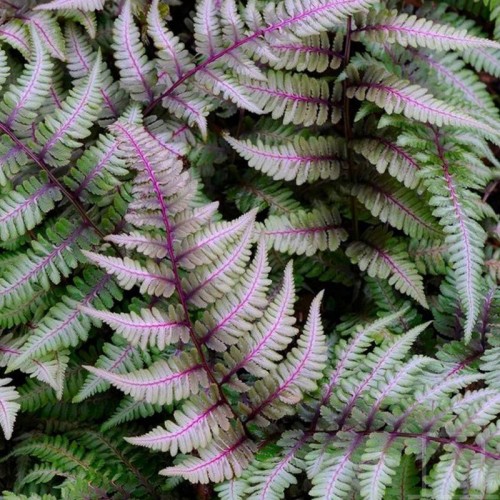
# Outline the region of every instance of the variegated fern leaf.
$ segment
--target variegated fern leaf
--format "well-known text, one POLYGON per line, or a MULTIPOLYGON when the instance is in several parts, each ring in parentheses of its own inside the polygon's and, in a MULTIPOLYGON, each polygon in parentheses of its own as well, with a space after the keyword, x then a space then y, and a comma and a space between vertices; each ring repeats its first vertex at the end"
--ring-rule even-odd
POLYGON ((188 0, 11 0, 0 3, 0 436, 0 477, 8 498, 176 498, 262 499, 299 498, 497 498, 500 478, 499 252, 498 197, 500 121, 497 104, 500 72, 500 5, 497 0, 422 1, 370 0, 188 0))

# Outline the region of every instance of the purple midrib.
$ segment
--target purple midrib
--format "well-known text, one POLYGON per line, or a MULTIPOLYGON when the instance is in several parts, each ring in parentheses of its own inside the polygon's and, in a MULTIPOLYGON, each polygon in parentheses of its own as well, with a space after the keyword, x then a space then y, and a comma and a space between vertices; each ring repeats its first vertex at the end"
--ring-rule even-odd
POLYGON ((222 231, 219 232, 214 235, 209 237, 202 240, 192 247, 185 251, 177 255, 176 259, 177 263, 194 252, 220 239, 234 231, 235 233, 245 224, 246 220, 237 222, 237 224, 232 224, 222 231))
POLYGON ((0 29, 0 35, 2 35, 6 37, 7 38, 11 38, 15 40, 28 52, 29 52, 30 48, 22 39, 15 34, 11 32, 0 29))
MULTIPOLYGON (((75 309, 71 315, 62 323, 55 329, 50 332, 50 334, 46 335, 30 346, 27 350, 22 352, 21 354, 23 357, 27 353, 32 354, 30 353, 36 352, 37 348, 42 344, 55 336, 69 324, 78 316, 82 313, 79 309, 75 309)), ((90 291, 81 303, 83 305, 87 304, 96 297, 99 292, 103 289, 107 282, 111 279, 109 275, 104 275, 94 288, 90 291)))
POLYGON ((49 183, 47 183, 38 190, 36 191, 30 196, 20 205, 10 212, 6 213, 4 216, 0 217, 0 223, 5 223, 5 221, 16 216, 20 212, 26 209, 31 203, 35 201, 42 196, 48 191, 56 188, 49 183))
POLYGON ((150 102, 153 98, 153 92, 151 88, 147 82, 141 70, 130 45, 130 24, 133 22, 130 15, 129 15, 126 22, 124 22, 124 28, 125 34, 124 39, 127 52, 129 60, 131 60, 135 71, 140 80, 143 87, 148 97, 150 102))
POLYGON ((298 373, 300 372, 307 361, 312 350, 314 342, 316 338, 316 329, 317 325, 311 325, 311 333, 308 345, 306 350, 299 363, 292 373, 288 378, 286 382, 270 395, 257 407, 253 409, 248 418, 248 421, 250 421, 266 406, 276 399, 295 379, 298 373))
POLYGON ((61 252, 66 248, 71 245, 86 228, 87 226, 81 225, 65 240, 40 261, 36 266, 18 280, 2 290, 0 290, 0 297, 10 292, 14 288, 19 286, 30 279, 34 275, 50 261, 54 257, 61 252))
POLYGON ((182 435, 187 433, 193 427, 215 410, 221 403, 218 401, 193 420, 191 420, 187 426, 180 428, 180 430, 176 432, 170 432, 167 434, 160 437, 156 436, 145 437, 140 439, 140 443, 161 443, 167 441, 171 441, 182 435))
POLYGON ((427 105, 405 94, 404 91, 383 84, 371 82, 361 82, 350 85, 350 87, 362 87, 379 89, 396 96, 400 99, 413 105, 418 108, 424 109, 431 112, 434 112, 442 116, 445 116, 455 121, 468 123, 472 126, 478 127, 484 130, 486 128, 481 126, 481 123, 465 115, 460 115, 456 113, 448 112, 432 106, 427 105))
MULTIPOLYGON (((438 38, 466 43, 469 43, 475 41, 484 41, 480 38, 474 37, 467 35, 461 36, 455 35, 445 35, 436 31, 437 32, 428 32, 420 30, 394 25, 385 25, 381 24, 379 25, 369 26, 355 30, 353 30, 353 33, 357 32, 370 31, 383 31, 404 32, 409 33, 416 36, 426 36, 434 38, 432 39, 438 38)), ((488 40, 484 40, 485 44, 488 44, 488 40)), ((443 25, 439 25, 440 27, 443 25)))
POLYGON ((154 100, 144 113, 149 114, 157 103, 161 101, 165 97, 169 96, 181 85, 189 78, 209 65, 247 43, 261 36, 283 28, 291 24, 300 22, 304 19, 318 14, 333 7, 340 7, 352 4, 358 4, 360 0, 337 0, 319 6, 292 17, 279 22, 278 23, 256 31, 250 35, 239 40, 230 46, 212 56, 193 68, 176 81, 173 85, 154 100))
POLYGON ((218 331, 224 327, 232 318, 236 316, 239 311, 245 306, 257 288, 258 286, 260 274, 262 268, 262 264, 256 272, 256 279, 252 283, 252 285, 247 293, 243 299, 244 300, 239 301, 238 306, 232 311, 217 325, 212 329, 202 338, 202 342, 205 343, 218 331))
POLYGON ((23 94, 19 99, 19 101, 15 104, 14 108, 5 121, 5 125, 9 128, 23 106, 25 101, 26 101, 37 81, 41 72, 42 66, 42 59, 41 57, 36 60, 36 66, 31 79, 28 86, 23 94))
POLYGON ((79 116, 80 112, 87 103, 89 98, 92 86, 89 81, 86 88, 83 98, 79 102, 77 108, 70 115, 67 119, 63 126, 56 131, 43 147, 39 155, 39 157, 42 161, 47 153, 51 148, 63 135, 66 131, 72 124, 78 116, 79 116))
POLYGON ((122 378, 119 376, 110 377, 110 379, 116 383, 122 383, 128 386, 139 387, 152 387, 168 383, 188 375, 200 369, 202 365, 194 365, 185 370, 180 372, 176 372, 169 375, 160 379, 145 381, 136 381, 128 379, 122 378))
POLYGON ((112 156, 117 148, 117 143, 115 139, 112 146, 101 159, 95 167, 90 171, 79 185, 77 189, 73 192, 78 196, 101 171, 106 164, 112 156))
POLYGON ((288 99, 294 101, 312 103, 329 106, 329 100, 315 97, 311 97, 292 93, 288 93, 281 90, 268 88, 255 85, 244 85, 248 89, 272 95, 281 98, 288 99))
POLYGON ((212 460, 207 461, 200 459, 203 462, 197 466, 186 468, 186 472, 192 473, 199 470, 199 469, 206 468, 210 467, 212 464, 221 460, 226 456, 242 445, 247 439, 245 436, 243 436, 229 447, 225 449, 218 455, 211 459, 212 460))
POLYGON ((288 288, 282 301, 279 312, 270 329, 244 358, 232 368, 224 378, 223 381, 227 381, 235 373, 241 368, 248 364, 254 358, 260 354, 260 352, 268 341, 278 329, 284 316, 290 299, 291 287, 288 288))
MULTIPOLYGON (((100 92, 106 104, 111 111, 116 118, 118 113, 110 97, 106 91, 101 87, 100 92)), ((90 71, 90 66, 81 52, 77 40, 73 41, 75 50, 80 62, 87 71, 90 71)))

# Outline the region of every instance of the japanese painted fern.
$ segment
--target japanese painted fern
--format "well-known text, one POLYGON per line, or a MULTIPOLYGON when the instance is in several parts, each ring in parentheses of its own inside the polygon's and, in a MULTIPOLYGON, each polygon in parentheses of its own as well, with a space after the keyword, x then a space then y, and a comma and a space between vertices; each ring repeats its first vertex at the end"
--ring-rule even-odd
POLYGON ((499 4, 496 0, 448 2, 377 0, 199 0, 195 2, 119 0, 0 1, 0 430, 0 482, 6 498, 204 498, 273 500, 283 498, 497 498, 500 487, 500 295, 498 201, 500 122, 497 105, 500 71, 499 4))

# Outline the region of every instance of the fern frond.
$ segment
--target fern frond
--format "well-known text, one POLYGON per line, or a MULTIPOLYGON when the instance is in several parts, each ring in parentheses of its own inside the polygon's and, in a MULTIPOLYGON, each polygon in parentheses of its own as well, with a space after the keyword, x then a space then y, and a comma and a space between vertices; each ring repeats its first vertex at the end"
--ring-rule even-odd
POLYGON ((285 36, 281 41, 278 36, 270 45, 270 49, 277 58, 266 61, 274 70, 289 70, 315 72, 320 73, 324 72, 329 68, 336 69, 340 66, 341 60, 341 56, 340 52, 335 50, 335 41, 332 47, 326 32, 319 33, 321 34, 301 38, 296 41, 291 41, 285 36))
POLYGON ((261 378, 267 375, 269 371, 276 367, 283 355, 279 353, 286 348, 298 331, 294 326, 295 320, 293 316, 293 306, 295 299, 295 291, 293 281, 293 269, 290 262, 285 269, 282 287, 274 299, 270 302, 261 318, 254 325, 248 339, 243 338, 225 356, 226 366, 230 367, 230 371, 224 375, 223 382, 227 381, 233 375, 243 368, 250 373, 261 378))
POLYGON ((178 264, 185 269, 193 269, 202 265, 207 265, 213 262, 214 258, 218 257, 240 238, 245 231, 252 225, 255 217, 255 212, 251 211, 243 215, 231 223, 223 222, 218 222, 208 225, 205 229, 185 238, 176 251, 178 264))
POLYGON ((258 138, 255 144, 248 140, 237 140, 227 134, 223 137, 240 155, 248 161, 249 166, 264 173, 276 180, 294 181, 299 185, 308 182, 313 182, 319 179, 337 179, 343 162, 341 152, 341 144, 339 140, 333 137, 312 137, 308 139, 297 137, 292 141, 279 144, 267 144, 258 138))
POLYGON ((76 9, 85 11, 89 11, 102 10, 104 6, 105 0, 52 0, 50 2, 36 6, 33 10, 47 10, 70 9, 76 9))
POLYGON ((116 60, 116 64, 120 72, 120 82, 123 88, 127 90, 133 99, 142 102, 150 102, 153 98, 154 70, 152 62, 148 60, 145 49, 141 42, 139 30, 135 24, 133 18, 130 0, 127 0, 122 7, 121 13, 114 25, 113 39, 114 39, 113 47, 115 51, 116 60))
POLYGON ((354 30, 353 39, 357 41, 361 39, 383 43, 397 43, 402 46, 423 47, 434 50, 442 51, 459 50, 463 51, 472 47, 488 47, 500 49, 500 44, 496 41, 469 35, 465 29, 458 29, 446 24, 437 24, 427 19, 404 13, 399 15, 397 10, 388 11, 382 9, 373 16, 369 16, 358 28, 354 30))
POLYGON ((366 271, 371 278, 376 276, 383 279, 388 279, 390 284, 399 291, 408 295, 418 302, 424 307, 428 306, 423 287, 423 282, 414 265, 409 259, 403 245, 391 237, 390 233, 386 233, 381 227, 370 231, 364 236, 366 243, 359 241, 350 244, 346 252, 353 263, 358 265, 362 271, 366 271))
POLYGON ((351 436, 349 432, 340 432, 336 436, 335 443, 328 443, 328 438, 328 437, 320 433, 315 434, 315 440, 318 442, 311 445, 310 450, 305 459, 307 466, 308 477, 311 479, 313 486, 310 492, 311 497, 317 499, 331 498, 335 496, 340 499, 347 498, 357 480, 358 466, 354 462, 353 454, 360 446, 363 439, 360 435, 351 436), (317 471, 317 461, 319 457, 321 461, 320 471, 317 471), (325 450, 325 440, 328 444, 325 450))
POLYGON ((166 28, 160 14, 159 7, 159 0, 153 0, 148 15, 148 32, 153 40, 158 52, 157 55, 161 62, 161 66, 159 76, 159 81, 163 78, 169 78, 170 85, 174 74, 177 79, 193 68, 193 63, 190 56, 183 43, 166 28))
MULTIPOLYGON (((234 244, 226 250, 226 254, 216 257, 210 264, 199 267, 183 280, 183 284, 188 302, 199 307, 203 307, 214 302, 229 292, 239 279, 243 273, 250 258, 251 237, 253 232, 253 219, 252 224, 248 225, 244 231, 241 238, 234 244)), ((256 215, 251 213, 252 220, 256 215)))
POLYGON ((196 79, 201 88, 205 88, 212 94, 216 96, 220 96, 242 108, 256 114, 264 113, 261 106, 254 101, 254 94, 251 88, 241 84, 237 79, 222 72, 216 69, 197 71, 196 79))
POLYGON ((11 387, 7 385, 11 382, 11 379, 0 379, 0 427, 2 428, 5 439, 10 439, 12 435, 15 418, 21 406, 15 401, 19 398, 19 394, 11 387))
POLYGON ((42 222, 45 214, 54 209, 56 202, 60 201, 62 197, 60 190, 55 186, 47 182, 46 177, 42 175, 40 180, 34 177, 27 179, 14 190, 8 192, 0 198, 0 239, 4 241, 21 236, 42 222))
POLYGON ((277 444, 281 449, 279 454, 271 459, 263 460, 260 464, 257 460, 249 470, 246 475, 248 475, 248 485, 245 491, 247 498, 253 500, 263 499, 276 500, 281 499, 286 489, 291 485, 297 483, 295 476, 300 473, 303 468, 303 462, 300 456, 301 447, 306 439, 306 437, 302 431, 288 431, 283 433, 277 444))
POLYGON ((430 237, 436 239, 440 236, 439 226, 427 206, 421 204, 421 198, 413 191, 399 185, 390 178, 376 177, 364 183, 360 183, 353 187, 352 194, 370 211, 372 215, 398 229, 402 230, 411 237, 416 238, 430 237))
MULTIPOLYGON (((64 385, 64 375, 70 358, 62 351, 54 355, 45 356, 40 360, 30 360, 19 368, 21 371, 51 386, 56 392, 59 398, 62 396, 64 385)), ((20 346, 25 343, 26 337, 8 338, 11 336, 4 336, 0 345, 0 366, 8 366, 12 360, 21 355, 20 346)))
POLYGON ((51 165, 61 166, 67 163, 75 147, 81 146, 79 140, 87 138, 94 121, 97 117, 101 100, 99 89, 101 82, 101 57, 99 53, 90 74, 81 83, 71 90, 66 100, 61 104, 61 108, 56 110, 53 116, 48 116, 36 129, 35 136, 39 144, 44 146, 38 146, 40 158, 51 165))
POLYGON ((56 18, 47 12, 40 11, 30 13, 28 18, 29 22, 34 28, 45 45, 47 50, 53 57, 62 61, 66 61, 66 54, 65 41, 59 24, 57 23, 56 18))
POLYGON ((199 457, 189 457, 185 459, 177 465, 164 469, 159 473, 169 476, 181 476, 192 482, 197 483, 205 484, 209 482, 220 482, 226 479, 230 479, 235 476, 240 476, 245 469, 252 458, 255 447, 253 443, 246 438, 241 427, 234 429, 230 428, 221 435, 216 438, 206 447, 199 450, 199 457))
POLYGON ((228 431, 230 427, 231 410, 219 401, 214 402, 215 393, 212 392, 211 397, 201 394, 184 403, 181 409, 174 412, 175 423, 171 421, 166 422, 164 427, 159 427, 142 436, 125 439, 130 443, 166 452, 170 451, 171 455, 175 456, 178 452, 187 453, 195 449, 204 448, 217 436, 228 431))
POLYGON ((440 223, 445 228, 447 235, 445 242, 448 246, 448 250, 458 288, 458 293, 466 314, 465 335, 467 341, 469 340, 478 316, 481 299, 481 280, 483 260, 483 246, 486 235, 477 221, 477 211, 472 208, 471 203, 460 196, 463 189, 458 180, 460 172, 453 170, 439 134, 434 133, 434 145, 437 149, 437 166, 429 166, 427 170, 429 177, 428 189, 432 193, 431 204, 436 207, 433 214, 440 219, 440 223))
POLYGON ((48 96, 51 83, 51 76, 53 65, 51 59, 47 55, 35 30, 31 27, 31 36, 33 48, 33 55, 29 63, 15 84, 11 84, 3 96, 3 100, 0 104, 0 120, 8 127, 14 131, 23 135, 27 135, 28 131, 31 133, 31 128, 37 116, 37 111, 48 96))
POLYGON ((149 417, 161 412, 165 409, 164 405, 147 403, 143 401, 137 401, 129 396, 125 396, 115 410, 111 417, 104 422, 101 427, 102 432, 105 432, 115 427, 124 423, 149 417))
POLYGON ((413 84, 387 72, 383 67, 372 65, 365 72, 361 79, 355 74, 352 67, 346 69, 352 82, 348 86, 347 95, 350 99, 355 97, 360 100, 367 100, 382 108, 389 114, 402 114, 410 119, 439 126, 452 125, 476 130, 495 143, 499 142, 498 132, 487 123, 478 120, 469 116, 465 113, 444 102, 434 98, 422 87, 413 84))
POLYGON ((217 301, 206 311, 201 319, 195 323, 195 330, 203 343, 212 349, 218 351, 223 351, 228 346, 236 343, 241 336, 253 328, 253 321, 262 316, 262 311, 268 304, 266 292, 270 283, 268 276, 270 270, 264 245, 260 244, 247 272, 242 277, 234 290, 217 301))
POLYGON ((353 149, 367 159, 374 166, 380 174, 387 172, 408 188, 412 189, 416 188, 419 182, 418 177, 418 173, 420 167, 415 159, 402 147, 395 142, 389 140, 383 137, 375 137, 371 138, 358 139, 353 141, 353 149))
MULTIPOLYGON (((328 30, 333 27, 338 26, 350 15, 359 11, 365 10, 373 4, 373 0, 342 0, 338 1, 318 0, 294 0, 290 2, 269 3, 264 10, 264 18, 269 27, 285 31, 289 31, 299 37, 304 37, 314 35, 328 30)), ((251 3, 249 8, 254 8, 251 3)))
MULTIPOLYGON (((102 346, 102 354, 96 362, 96 367, 110 372, 122 373, 126 373, 143 367, 143 355, 139 349, 129 345, 121 345, 125 342, 113 341, 117 343, 107 343, 102 346)), ((84 384, 79 390, 77 394, 72 400, 73 403, 78 403, 92 396, 97 393, 102 392, 109 388, 108 382, 93 374, 88 374, 84 384)))
POLYGON ((83 225, 72 225, 66 219, 61 219, 54 227, 48 229, 45 237, 41 236, 32 242, 32 249, 26 250, 20 259, 17 267, 12 269, 0 277, 0 304, 10 306, 18 300, 24 300, 35 292, 35 286, 39 286, 46 290, 50 287, 50 283, 59 283, 63 277, 68 277, 72 269, 76 268, 81 260, 81 255, 78 251, 79 247, 85 247, 95 241, 91 232, 83 225))
POLYGON ((264 81, 251 81, 245 85, 246 89, 252 92, 253 102, 266 113, 270 113, 273 119, 283 118, 283 123, 303 124, 304 126, 321 125, 327 121, 330 102, 330 92, 327 82, 323 79, 318 79, 302 74, 296 74, 269 70, 264 81))
POLYGON ((385 490, 391 483, 401 459, 403 444, 397 441, 390 435, 379 434, 370 436, 366 443, 364 452, 362 457, 363 463, 359 477, 360 478, 361 494, 372 499, 381 500, 384 496, 385 490))
POLYGON ((324 335, 319 314, 319 308, 323 293, 321 292, 313 301, 304 331, 297 341, 297 346, 290 351, 284 361, 278 365, 276 369, 271 372, 269 379, 270 383, 267 389, 264 380, 259 380, 249 392, 248 396, 251 402, 248 420, 254 420, 259 425, 266 425, 269 419, 273 420, 281 417, 287 405, 296 405, 303 397, 303 393, 315 390, 317 386, 317 381, 321 378, 327 349, 324 335))
POLYGON ((76 162, 76 164, 68 173, 64 178, 66 185, 75 192, 75 194, 83 198, 87 198, 91 194, 97 196, 103 196, 111 191, 119 185, 121 181, 120 177, 125 175, 129 172, 125 167, 124 161, 119 157, 117 141, 108 134, 104 134, 99 136, 96 142, 90 148, 86 149, 76 162))
POLYGON ((186 353, 181 356, 173 357, 168 360, 158 360, 147 368, 124 374, 111 373, 101 369, 89 366, 84 366, 87 370, 99 376, 135 399, 142 400, 154 404, 170 404, 175 401, 187 398, 190 394, 197 394, 200 387, 209 387, 207 375, 201 365, 197 364, 192 354, 186 353))
POLYGON ((175 290, 172 272, 166 264, 157 264, 149 260, 145 266, 139 262, 126 257, 122 258, 105 256, 93 252, 83 251, 84 255, 90 260, 94 262, 102 268, 108 273, 114 275, 121 287, 127 290, 137 285, 140 285, 140 292, 156 296, 162 296, 169 297, 175 290))
POLYGON ((179 307, 175 308, 171 305, 167 313, 155 308, 140 309, 139 313, 114 313, 83 307, 82 312, 99 319, 111 326, 117 333, 133 345, 146 349, 148 345, 155 346, 162 350, 168 345, 180 341, 187 342, 189 339, 189 332, 186 327, 183 317, 183 310, 179 307))
MULTIPOLYGON (((0 40, 5 42, 18 51, 27 59, 29 59, 31 52, 31 45, 28 32, 26 29, 26 23, 20 20, 12 19, 2 24, 0 28, 0 40)), ((2 70, 4 73, 9 70, 7 65, 5 65, 2 70)))
POLYGON ((112 302, 114 298, 120 297, 120 293, 113 284, 108 276, 94 273, 84 273, 83 279, 76 278, 73 285, 66 290, 67 294, 62 296, 60 300, 42 317, 35 328, 20 349, 20 355, 10 363, 9 368, 14 369, 20 367, 30 359, 39 357, 49 352, 76 345, 82 340, 86 340, 92 324, 80 311, 80 306, 92 303, 98 304, 101 296, 106 303, 112 302))
POLYGON ((335 251, 347 237, 346 231, 340 227, 340 215, 332 208, 330 209, 323 205, 311 211, 296 211, 288 215, 272 215, 263 223, 257 224, 256 233, 269 247, 285 253, 310 256, 317 252, 326 250, 335 251))
MULTIPOLYGON (((67 42, 67 48, 68 70, 76 83, 87 76, 95 63, 97 55, 87 37, 74 25, 68 24, 65 31, 65 35, 67 42)), ((104 107, 100 112, 100 119, 117 118, 124 105, 125 97, 125 93, 119 86, 119 82, 115 81, 109 69, 103 60, 101 71, 99 90, 103 100, 104 107)))

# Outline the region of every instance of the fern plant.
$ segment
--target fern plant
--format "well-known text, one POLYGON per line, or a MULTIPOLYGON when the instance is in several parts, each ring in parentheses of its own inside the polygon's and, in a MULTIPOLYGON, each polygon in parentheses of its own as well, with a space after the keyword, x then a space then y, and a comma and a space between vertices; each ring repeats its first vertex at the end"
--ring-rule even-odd
POLYGON ((500 121, 497 107, 500 54, 498 1, 425 2, 385 0, 192 1, 94 0, 0 1, 0 428, 0 482, 6 498, 219 498, 224 499, 337 498, 497 498, 500 487, 500 415, 498 208, 500 121))

